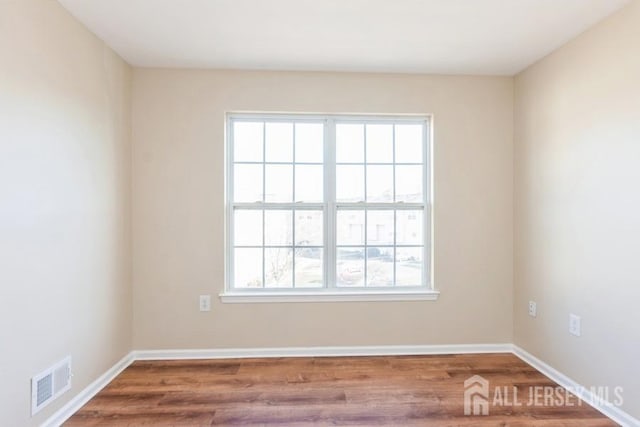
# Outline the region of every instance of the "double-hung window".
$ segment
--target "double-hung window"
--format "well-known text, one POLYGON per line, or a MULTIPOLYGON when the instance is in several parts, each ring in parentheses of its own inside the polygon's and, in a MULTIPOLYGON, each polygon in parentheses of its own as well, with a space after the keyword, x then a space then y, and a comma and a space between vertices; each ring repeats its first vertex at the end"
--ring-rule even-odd
POLYGON ((394 116, 229 114, 227 120, 227 254, 225 297, 230 301, 296 299, 324 300, 339 299, 376 299, 435 298, 431 277, 430 123, 427 116, 394 116))

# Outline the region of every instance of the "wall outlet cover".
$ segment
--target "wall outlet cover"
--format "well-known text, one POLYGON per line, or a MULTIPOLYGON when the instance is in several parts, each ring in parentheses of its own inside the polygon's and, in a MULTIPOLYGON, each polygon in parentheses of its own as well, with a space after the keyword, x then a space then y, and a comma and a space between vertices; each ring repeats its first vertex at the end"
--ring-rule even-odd
POLYGON ((581 336, 581 317, 574 314, 570 314, 569 319, 569 331, 572 335, 577 336, 581 336))
POLYGON ((537 315, 537 303, 534 301, 529 301, 528 306, 528 312, 529 316, 534 317, 538 316, 537 315))
POLYGON ((206 312, 211 311, 211 296, 209 295, 200 295, 199 300, 199 308, 201 312, 206 312))

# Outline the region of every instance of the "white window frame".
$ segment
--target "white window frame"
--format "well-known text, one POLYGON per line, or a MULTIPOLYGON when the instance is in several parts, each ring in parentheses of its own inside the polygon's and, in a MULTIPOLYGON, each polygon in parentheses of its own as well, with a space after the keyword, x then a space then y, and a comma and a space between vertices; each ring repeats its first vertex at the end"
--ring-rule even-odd
MULTIPOLYGON (((432 190, 432 115, 385 115, 315 114, 293 113, 289 114, 229 113, 226 115, 225 152, 225 289, 219 296, 224 303, 285 302, 380 301, 436 300, 440 294, 433 285, 432 190), (272 203, 268 202, 240 203, 233 201, 233 180, 234 168, 233 125, 234 121, 292 122, 318 122, 324 124, 324 201, 316 203, 272 203), (323 264, 324 288, 250 289, 233 287, 233 226, 234 209, 239 207, 245 209, 290 209, 321 208, 324 214, 324 248, 323 264), (336 202, 335 191, 335 169, 336 165, 335 140, 336 123, 347 122, 370 124, 420 124, 424 125, 423 140, 423 201, 415 203, 392 202, 382 203, 359 202, 353 203, 336 202), (397 209, 401 206, 403 210, 413 208, 423 210, 423 286, 406 286, 345 288, 336 286, 336 257, 337 253, 335 221, 338 209, 371 210, 397 209)), ((366 170, 365 166, 365 187, 366 183, 366 170)))

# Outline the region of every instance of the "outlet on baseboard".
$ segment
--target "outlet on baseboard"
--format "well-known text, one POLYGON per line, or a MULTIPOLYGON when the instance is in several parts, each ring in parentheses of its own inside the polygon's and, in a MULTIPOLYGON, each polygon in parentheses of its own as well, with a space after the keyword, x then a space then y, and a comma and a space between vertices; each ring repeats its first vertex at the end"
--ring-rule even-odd
POLYGON ((534 317, 538 316, 537 315, 537 303, 534 301, 529 301, 528 306, 528 312, 529 316, 534 317))
POLYGON ((211 311, 211 296, 209 295, 200 295, 199 300, 199 308, 201 312, 206 312, 211 311))
POLYGON ((581 317, 571 313, 569 317, 569 333, 575 336, 581 336, 581 317))

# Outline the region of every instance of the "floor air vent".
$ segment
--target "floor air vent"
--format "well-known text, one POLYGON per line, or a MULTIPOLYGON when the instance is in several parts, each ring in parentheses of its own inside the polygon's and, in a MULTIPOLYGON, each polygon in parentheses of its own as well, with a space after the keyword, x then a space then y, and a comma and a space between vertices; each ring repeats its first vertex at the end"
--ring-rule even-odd
POLYGON ((32 378, 32 416, 46 406, 66 391, 70 389, 71 385, 71 357, 67 357, 62 361, 58 363, 37 375, 32 378))

